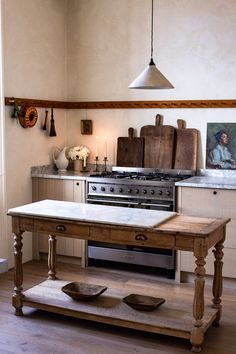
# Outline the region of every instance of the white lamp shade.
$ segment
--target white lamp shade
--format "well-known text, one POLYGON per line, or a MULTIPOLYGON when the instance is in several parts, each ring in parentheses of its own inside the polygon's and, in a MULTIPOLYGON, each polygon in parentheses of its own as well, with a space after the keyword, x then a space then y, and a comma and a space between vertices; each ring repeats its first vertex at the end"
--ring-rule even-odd
POLYGON ((169 89, 174 88, 172 84, 168 81, 162 73, 157 69, 155 64, 151 61, 151 62, 144 70, 129 86, 129 88, 134 89, 169 89))

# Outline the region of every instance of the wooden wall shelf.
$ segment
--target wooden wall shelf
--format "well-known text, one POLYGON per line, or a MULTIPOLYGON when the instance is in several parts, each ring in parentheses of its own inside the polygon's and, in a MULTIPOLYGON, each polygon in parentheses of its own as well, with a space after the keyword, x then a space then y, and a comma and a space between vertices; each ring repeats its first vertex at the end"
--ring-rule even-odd
MULTIPOLYGON (((209 100, 179 100, 157 101, 114 101, 74 102, 54 101, 48 100, 44 100, 21 98, 14 98, 18 106, 27 105, 38 107, 52 108, 71 109, 142 109, 146 108, 147 109, 151 108, 166 109, 175 108, 173 109, 188 108, 190 109, 195 108, 236 108, 236 99, 209 100)), ((12 97, 5 97, 5 105, 12 105, 12 97)))

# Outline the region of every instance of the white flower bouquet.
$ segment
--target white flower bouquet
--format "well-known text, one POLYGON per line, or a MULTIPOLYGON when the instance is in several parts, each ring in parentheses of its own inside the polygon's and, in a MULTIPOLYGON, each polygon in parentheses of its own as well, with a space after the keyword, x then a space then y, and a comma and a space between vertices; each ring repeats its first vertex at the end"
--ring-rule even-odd
POLYGON ((82 160, 86 160, 89 155, 90 152, 88 148, 84 146, 75 146, 77 147, 70 148, 68 152, 68 158, 72 160, 76 160, 78 159, 82 160))

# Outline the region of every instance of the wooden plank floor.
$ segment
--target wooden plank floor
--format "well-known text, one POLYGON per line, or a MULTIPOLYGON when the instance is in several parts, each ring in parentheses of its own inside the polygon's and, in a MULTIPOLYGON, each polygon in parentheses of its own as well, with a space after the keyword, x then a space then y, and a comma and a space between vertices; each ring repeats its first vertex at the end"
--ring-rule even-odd
MULTIPOLYGON (((163 354, 190 353, 191 346, 188 340, 148 333, 101 324, 64 316, 24 307, 24 317, 18 317, 13 314, 14 310, 11 304, 11 299, 13 284, 13 270, 0 275, 0 354, 20 353, 37 354, 66 354, 163 354)), ((163 296, 163 290, 169 299, 176 294, 180 294, 185 299, 191 302, 193 287, 191 283, 178 285, 171 280, 158 276, 159 286, 156 282, 157 278, 151 275, 147 276, 135 273, 115 270, 108 271, 101 268, 91 267, 87 269, 82 269, 75 265, 60 262, 58 266, 58 276, 70 280, 76 280, 78 269, 85 279, 89 275, 94 283, 103 283, 104 279, 109 286, 120 288, 129 286, 134 292, 144 292, 150 295, 161 290, 163 296)), ((223 298, 223 314, 220 328, 210 327, 206 334, 202 353, 215 354, 236 354, 236 288, 224 288, 223 298)), ((47 272, 47 261, 33 261, 24 265, 24 290, 45 280, 47 272)), ((211 289, 206 285, 206 302, 211 300, 211 289)))

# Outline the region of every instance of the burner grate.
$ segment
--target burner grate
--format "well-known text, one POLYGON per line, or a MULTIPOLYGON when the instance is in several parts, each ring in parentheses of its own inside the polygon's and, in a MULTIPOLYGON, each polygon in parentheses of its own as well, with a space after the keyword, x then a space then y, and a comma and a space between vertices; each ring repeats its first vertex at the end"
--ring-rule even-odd
POLYGON ((188 178, 189 178, 193 175, 186 175, 162 173, 152 173, 132 172, 115 172, 111 171, 113 172, 108 172, 97 174, 91 174, 90 177, 110 178, 119 179, 135 180, 148 181, 162 181, 175 182, 188 178))

